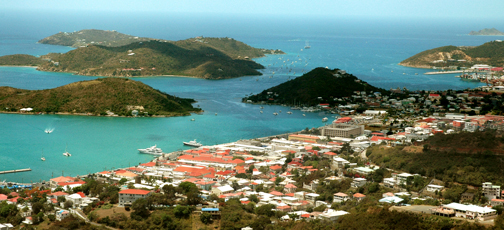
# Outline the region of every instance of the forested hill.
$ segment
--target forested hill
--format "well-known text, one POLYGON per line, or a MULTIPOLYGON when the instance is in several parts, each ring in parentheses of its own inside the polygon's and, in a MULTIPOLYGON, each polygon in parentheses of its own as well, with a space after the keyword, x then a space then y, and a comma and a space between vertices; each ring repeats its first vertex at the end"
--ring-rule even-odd
POLYGON ((52 89, 42 90, 29 90, 17 89, 9 87, 0 87, 0 110, 8 112, 18 112, 21 108, 32 107, 34 112, 87 114, 96 115, 105 115, 107 111, 124 116, 130 116, 133 110, 137 110, 141 116, 145 112, 149 115, 172 116, 177 116, 188 115, 192 112, 197 112, 202 111, 198 108, 193 108, 191 103, 196 102, 192 99, 185 99, 172 96, 154 89, 140 82, 128 79, 118 78, 101 78, 94 80, 77 82, 52 89))
POLYGON ((475 64, 488 64, 494 66, 504 66, 504 42, 496 40, 482 44, 482 45, 473 47, 465 46, 445 46, 436 48, 421 52, 399 63, 401 65, 411 67, 421 68, 444 67, 452 66, 463 67, 469 67, 475 64))
POLYGON ((338 69, 328 69, 319 67, 297 78, 290 80, 279 85, 265 90, 258 94, 243 98, 243 101, 251 100, 254 104, 263 102, 268 103, 279 104, 312 106, 321 103, 325 103, 334 104, 334 98, 348 97, 354 94, 354 91, 364 91, 368 93, 379 92, 383 94, 389 94, 389 91, 372 86, 352 75, 338 69))
POLYGON ((58 45, 76 47, 84 47, 90 45, 97 45, 109 47, 117 47, 127 45, 133 43, 151 41, 170 42, 187 49, 201 49, 201 47, 208 47, 216 49, 235 59, 239 58, 240 59, 261 57, 267 54, 284 54, 281 50, 254 48, 244 43, 231 38, 213 38, 199 37, 178 41, 169 41, 169 40, 140 37, 125 34, 112 30, 104 30, 88 29, 72 32, 60 32, 56 34, 40 40, 39 43, 46 44, 58 45))
POLYGON ((80 75, 101 76, 148 76, 171 75, 191 76, 208 79, 222 79, 250 75, 262 75, 257 70, 265 67, 250 60, 234 59, 220 51, 208 46, 192 46, 190 50, 169 42, 152 41, 132 43, 124 46, 116 47, 109 47, 94 45, 79 48, 60 55, 51 54, 51 61, 40 65, 39 69, 43 71, 68 72, 73 72, 80 75))

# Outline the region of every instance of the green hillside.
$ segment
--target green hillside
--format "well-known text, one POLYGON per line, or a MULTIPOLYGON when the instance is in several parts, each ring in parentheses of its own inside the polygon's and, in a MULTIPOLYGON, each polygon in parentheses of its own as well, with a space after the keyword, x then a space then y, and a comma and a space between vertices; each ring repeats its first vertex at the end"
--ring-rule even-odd
POLYGON ((332 70, 319 67, 297 78, 290 80, 279 85, 265 90, 258 94, 243 98, 243 101, 251 101, 254 103, 262 102, 276 104, 288 104, 286 105, 300 104, 306 106, 312 106, 321 103, 325 103, 334 104, 334 98, 338 98, 351 96, 354 91, 365 91, 369 93, 376 92, 380 92, 384 94, 390 94, 386 90, 375 87, 359 79, 353 75, 345 73, 339 73, 339 69, 332 70))
POLYGON ((25 90, 8 87, 0 87, 0 110, 10 112, 15 112, 22 108, 29 107, 34 108, 33 112, 62 113, 78 113, 76 114, 89 113, 93 115, 105 114, 107 110, 119 115, 129 116, 134 109, 138 110, 142 116, 146 111, 148 115, 177 116, 188 115, 192 112, 198 112, 200 109, 192 107, 191 103, 196 102, 192 99, 186 99, 180 98, 163 93, 148 86, 140 82, 121 78, 101 78, 95 80, 78 82, 52 89, 42 90, 25 90))
POLYGON ((42 64, 44 61, 40 58, 31 55, 21 54, 14 54, 16 55, 11 55, 1 56, 0 59, 0 65, 4 65, 23 66, 36 66, 42 64))
POLYGON ((154 40, 150 38, 137 37, 125 34, 120 33, 116 31, 102 30, 90 29, 88 30, 83 30, 72 32, 60 32, 54 35, 45 38, 38 41, 39 43, 46 44, 67 46, 76 47, 86 46, 92 44, 107 46, 121 46, 129 44, 135 42, 154 40))
POLYGON ((399 63, 399 64, 404 66, 421 68, 442 67, 454 66, 461 67, 469 67, 475 64, 487 64, 493 66, 504 66, 504 43, 499 41, 491 41, 475 47, 462 46, 458 47, 454 46, 444 46, 421 52, 399 63))
POLYGON ((200 46, 194 49, 187 49, 169 42, 148 41, 146 42, 138 42, 118 47, 109 47, 93 45, 86 47, 82 47, 57 56, 53 56, 52 62, 45 63, 38 68, 43 71, 74 72, 80 75, 103 76, 146 76, 175 75, 192 76, 209 79, 221 79, 249 75, 262 75, 256 69, 264 68, 263 66, 252 61, 246 60, 234 59, 220 51, 208 46, 200 46))

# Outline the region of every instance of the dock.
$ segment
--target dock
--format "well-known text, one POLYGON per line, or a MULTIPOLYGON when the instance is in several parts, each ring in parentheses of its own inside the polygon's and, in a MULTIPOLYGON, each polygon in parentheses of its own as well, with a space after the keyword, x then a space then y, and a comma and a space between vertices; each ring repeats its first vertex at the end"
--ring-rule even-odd
POLYGON ((25 168, 27 169, 20 169, 12 170, 0 171, 0 174, 4 174, 13 173, 22 172, 33 171, 29 168, 25 168))
POLYGON ((455 70, 453 71, 445 71, 431 72, 427 72, 423 74, 426 75, 430 75, 445 74, 449 74, 466 73, 471 73, 474 71, 468 70, 455 70))

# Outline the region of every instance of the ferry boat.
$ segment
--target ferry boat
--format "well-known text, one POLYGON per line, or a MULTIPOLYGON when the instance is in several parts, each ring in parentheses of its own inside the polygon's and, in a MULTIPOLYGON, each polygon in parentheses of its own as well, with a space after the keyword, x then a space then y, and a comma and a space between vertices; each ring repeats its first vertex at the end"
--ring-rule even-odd
POLYGON ((155 155, 161 155, 163 154, 161 149, 156 147, 158 146, 156 145, 153 146, 145 149, 139 149, 137 150, 141 153, 155 155))
POLYGON ((195 140, 187 142, 183 142, 184 146, 185 145, 196 147, 201 147, 202 145, 202 144, 197 142, 196 139, 195 140))

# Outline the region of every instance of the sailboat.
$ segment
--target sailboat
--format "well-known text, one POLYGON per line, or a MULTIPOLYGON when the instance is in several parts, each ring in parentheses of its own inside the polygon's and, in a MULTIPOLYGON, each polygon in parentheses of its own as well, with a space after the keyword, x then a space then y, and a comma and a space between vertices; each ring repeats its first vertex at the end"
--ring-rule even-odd
POLYGON ((44 156, 43 155, 43 151, 42 149, 41 160, 44 161, 46 160, 44 156))
POLYGON ((309 49, 312 47, 310 46, 308 41, 307 40, 304 48, 305 49, 309 49))
POLYGON ((70 157, 71 155, 67 150, 67 145, 65 148, 65 153, 64 151, 63 156, 65 156, 70 157))

